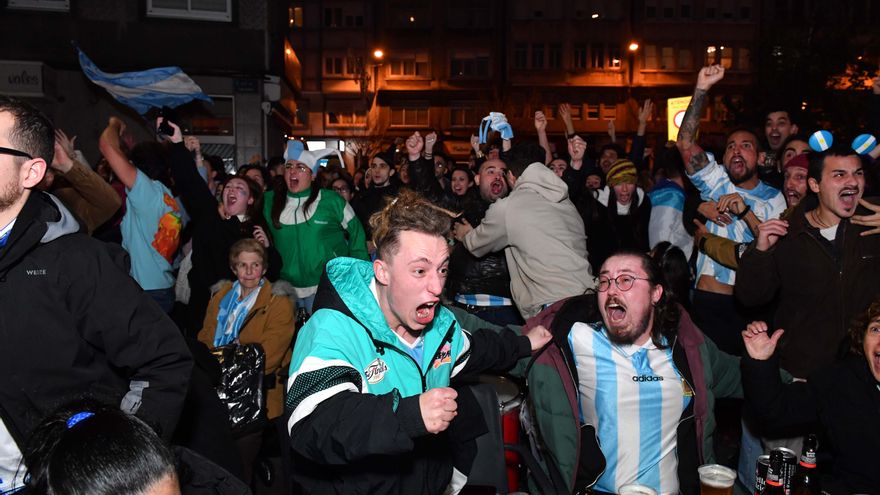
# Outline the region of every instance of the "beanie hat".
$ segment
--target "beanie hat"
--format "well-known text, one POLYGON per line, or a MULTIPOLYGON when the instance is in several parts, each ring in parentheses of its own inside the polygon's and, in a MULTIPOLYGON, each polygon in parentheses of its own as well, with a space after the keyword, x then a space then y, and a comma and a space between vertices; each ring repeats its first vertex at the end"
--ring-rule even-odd
POLYGON ((783 165, 783 171, 789 168, 796 167, 805 169, 809 169, 809 155, 806 153, 795 156, 783 165))
POLYGON ((637 171, 635 165, 629 160, 623 159, 619 159, 612 164, 607 173, 606 181, 609 186, 613 186, 626 183, 635 184, 637 179, 637 171))
POLYGON ((393 144, 386 149, 377 153, 373 157, 373 159, 378 158, 385 162, 391 169, 395 168, 395 155, 396 149, 393 144))
POLYGON ((317 174, 320 159, 324 158, 335 153, 339 159, 341 164, 344 166, 344 162, 341 155, 337 149, 331 148, 327 148, 313 151, 305 150, 302 142, 298 140, 289 140, 284 155, 285 161, 296 161, 304 164, 309 167, 313 175, 317 174))

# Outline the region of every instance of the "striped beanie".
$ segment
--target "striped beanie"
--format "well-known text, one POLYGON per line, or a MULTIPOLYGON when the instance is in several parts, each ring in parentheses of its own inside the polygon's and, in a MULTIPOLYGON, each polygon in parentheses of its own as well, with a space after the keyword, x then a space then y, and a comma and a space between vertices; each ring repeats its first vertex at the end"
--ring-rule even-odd
POLYGON ((606 176, 606 181, 609 186, 613 186, 626 183, 635 184, 637 181, 637 171, 635 166, 630 160, 624 159, 619 159, 613 163, 609 169, 606 176))

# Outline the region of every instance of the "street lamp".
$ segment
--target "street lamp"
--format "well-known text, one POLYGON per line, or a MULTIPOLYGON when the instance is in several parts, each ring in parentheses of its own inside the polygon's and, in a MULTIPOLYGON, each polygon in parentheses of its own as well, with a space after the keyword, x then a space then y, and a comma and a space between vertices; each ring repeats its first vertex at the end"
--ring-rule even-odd
POLYGON ((636 51, 639 49, 639 43, 633 39, 628 46, 628 91, 630 94, 633 82, 634 64, 636 51))
POLYGON ((358 75, 357 80, 360 87, 362 97, 366 98, 371 85, 371 80, 374 87, 374 92, 378 92, 378 84, 379 68, 382 64, 384 56, 384 51, 380 48, 375 48, 372 53, 373 61, 369 64, 365 64, 363 60, 359 58, 359 64, 357 68, 358 75))

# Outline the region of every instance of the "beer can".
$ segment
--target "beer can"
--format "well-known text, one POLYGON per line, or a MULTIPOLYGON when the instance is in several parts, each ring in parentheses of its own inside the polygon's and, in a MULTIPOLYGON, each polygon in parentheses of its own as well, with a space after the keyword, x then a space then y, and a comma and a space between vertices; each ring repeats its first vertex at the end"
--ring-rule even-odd
POLYGON ((794 451, 787 448, 781 447, 772 450, 782 452, 783 458, 782 477, 783 485, 786 495, 790 495, 791 491, 792 481, 796 471, 797 467, 798 458, 794 451))
POLYGON ((762 455, 758 457, 756 465, 755 489, 754 494, 759 495, 763 492, 769 467, 769 461, 770 457, 768 453, 767 455, 762 455))

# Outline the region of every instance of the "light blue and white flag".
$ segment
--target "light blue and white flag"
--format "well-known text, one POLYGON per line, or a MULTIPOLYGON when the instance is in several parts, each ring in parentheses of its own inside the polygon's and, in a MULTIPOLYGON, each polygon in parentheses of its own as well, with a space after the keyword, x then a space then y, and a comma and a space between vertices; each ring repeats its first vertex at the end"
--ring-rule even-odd
POLYGON ((114 74, 103 72, 90 60, 82 50, 77 47, 80 64, 86 76, 94 83, 104 88, 118 101, 134 109, 141 114, 145 114, 151 107, 175 107, 196 99, 212 102, 211 98, 203 93, 200 87, 178 67, 164 67, 135 72, 129 72, 114 74))

